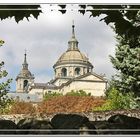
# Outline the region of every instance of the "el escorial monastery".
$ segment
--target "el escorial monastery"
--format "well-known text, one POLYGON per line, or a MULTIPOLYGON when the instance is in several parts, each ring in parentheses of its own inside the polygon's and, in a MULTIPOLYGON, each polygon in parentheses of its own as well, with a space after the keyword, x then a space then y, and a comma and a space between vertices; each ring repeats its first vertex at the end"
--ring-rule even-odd
POLYGON ((46 83, 35 83, 34 80, 35 78, 28 68, 28 65, 26 57, 26 53, 25 51, 24 61, 22 65, 22 68, 19 74, 17 75, 16 80, 16 94, 20 95, 25 94, 29 96, 34 95, 44 95, 46 92, 51 94, 53 92, 59 92, 65 95, 66 93, 71 91, 72 90, 76 91, 81 90, 86 91, 84 92, 89 93, 94 96, 104 96, 107 85, 107 80, 102 76, 95 73, 94 74, 93 68, 94 68, 87 57, 82 53, 80 51, 78 47, 78 42, 75 36, 74 25, 72 25, 72 36, 70 40, 68 42, 68 47, 66 51, 61 55, 57 61, 53 66, 54 72, 55 72, 54 79, 46 83))

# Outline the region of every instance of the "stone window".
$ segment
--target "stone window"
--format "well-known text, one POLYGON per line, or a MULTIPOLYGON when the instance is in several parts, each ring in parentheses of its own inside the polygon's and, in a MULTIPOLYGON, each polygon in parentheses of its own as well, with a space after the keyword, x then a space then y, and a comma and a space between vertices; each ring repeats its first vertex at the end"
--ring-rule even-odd
POLYGON ((24 80, 24 89, 28 84, 28 80, 24 80))
POLYGON ((80 68, 75 68, 75 75, 80 75, 80 68))
POLYGON ((25 91, 26 93, 28 89, 28 80, 24 80, 23 87, 25 91))
POLYGON ((67 69, 66 68, 62 68, 62 72, 61 70, 62 74, 62 76, 65 77, 67 76, 67 69))

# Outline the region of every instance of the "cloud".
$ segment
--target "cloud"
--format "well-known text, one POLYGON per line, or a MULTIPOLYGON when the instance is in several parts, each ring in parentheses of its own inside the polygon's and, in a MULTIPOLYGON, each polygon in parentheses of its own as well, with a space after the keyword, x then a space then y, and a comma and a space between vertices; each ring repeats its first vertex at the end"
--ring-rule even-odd
POLYGON ((30 71, 34 74, 36 78, 36 82, 45 82, 50 79, 54 77, 53 66, 59 57, 67 50, 68 46, 68 41, 71 37, 71 30, 72 20, 75 19, 75 31, 76 37, 79 42, 79 48, 84 54, 88 55, 89 59, 94 65, 94 70, 98 73, 105 73, 109 78, 114 72, 111 63, 108 56, 110 55, 114 55, 115 43, 115 35, 110 27, 106 25, 103 21, 101 23, 98 18, 90 18, 88 13, 84 15, 84 16, 76 11, 68 11, 64 15, 57 11, 49 12, 51 11, 44 11, 44 13, 40 14, 38 20, 34 19, 35 18, 30 18, 30 23, 26 20, 21 21, 17 24, 13 19, 7 19, 0 22, 0 38, 6 41, 4 47, 0 48, 0 60, 5 60, 5 67, 8 71, 11 77, 15 78, 21 69, 24 57, 24 50, 27 49, 27 59, 29 66, 30 71))

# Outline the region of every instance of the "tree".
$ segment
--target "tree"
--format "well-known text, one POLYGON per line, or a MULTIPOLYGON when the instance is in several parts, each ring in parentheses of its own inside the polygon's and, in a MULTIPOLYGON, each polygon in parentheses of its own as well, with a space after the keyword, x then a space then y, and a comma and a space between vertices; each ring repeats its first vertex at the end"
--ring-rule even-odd
POLYGON ((127 44, 126 39, 125 41, 124 37, 117 36, 117 40, 118 42, 115 54, 115 57, 110 56, 112 64, 113 64, 114 68, 118 70, 118 72, 115 77, 117 77, 114 79, 115 85, 118 89, 119 90, 123 93, 133 92, 136 96, 140 96, 140 49, 139 47, 131 48, 131 46, 127 44))
POLYGON ((17 23, 25 18, 28 20, 30 19, 28 19, 32 14, 33 16, 33 17, 37 19, 39 15, 42 11, 37 8, 40 8, 40 5, 0 5, 0 10, 1 8, 0 13, 0 19, 3 20, 7 18, 11 18, 14 17, 14 18, 17 23))
MULTIPOLYGON (((114 25, 115 31, 117 35, 124 35, 126 40, 128 40, 132 47, 138 46, 140 43, 138 42, 137 41, 137 37, 140 36, 140 5, 90 5, 86 4, 88 5, 79 5, 79 12, 84 15, 86 12, 90 13, 90 17, 101 17, 100 21, 104 21, 107 25, 111 23, 115 24, 114 25)), ((62 8, 59 11, 63 13, 63 14, 66 13, 66 5, 58 5, 62 8)))
MULTIPOLYGON (((9 104, 10 102, 11 104, 11 99, 7 98, 7 96, 6 95, 9 90, 10 86, 9 84, 11 83, 12 79, 9 79, 5 81, 3 80, 4 81, 0 83, 0 113, 3 113, 6 108, 9 104)), ((6 70, 3 70, 4 64, 3 60, 1 63, 0 61, 0 79, 2 79, 8 75, 6 74, 8 74, 6 70)), ((0 47, 3 45, 4 41, 1 40, 0 43, 0 47)))
POLYGON ((133 93, 129 93, 125 95, 121 93, 116 88, 112 87, 108 92, 107 99, 104 104, 98 107, 94 108, 93 107, 93 111, 102 111, 111 110, 126 109, 135 109, 139 107, 139 104, 138 106, 137 102, 133 96, 133 93))

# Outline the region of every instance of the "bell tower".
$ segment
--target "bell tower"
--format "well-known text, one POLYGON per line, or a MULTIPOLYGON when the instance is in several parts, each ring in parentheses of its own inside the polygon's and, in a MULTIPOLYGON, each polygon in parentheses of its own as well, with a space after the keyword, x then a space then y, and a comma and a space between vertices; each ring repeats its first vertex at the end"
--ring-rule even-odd
POLYGON ((34 83, 34 75, 32 74, 31 73, 28 68, 27 57, 26 59, 27 54, 26 53, 26 49, 25 51, 24 58, 24 62, 23 62, 21 71, 20 72, 16 78, 16 92, 19 93, 28 93, 29 91, 29 86, 30 84, 34 83))

